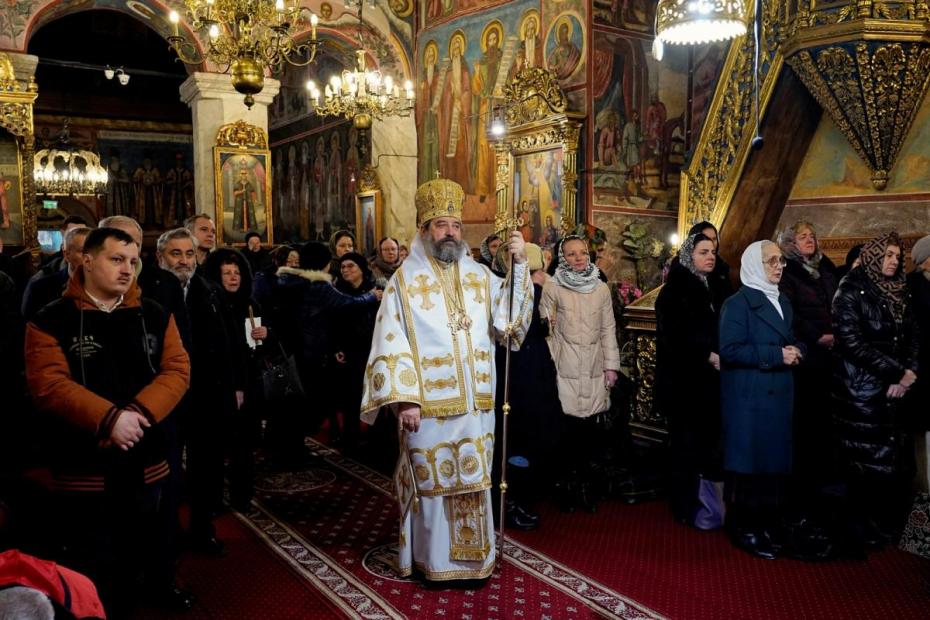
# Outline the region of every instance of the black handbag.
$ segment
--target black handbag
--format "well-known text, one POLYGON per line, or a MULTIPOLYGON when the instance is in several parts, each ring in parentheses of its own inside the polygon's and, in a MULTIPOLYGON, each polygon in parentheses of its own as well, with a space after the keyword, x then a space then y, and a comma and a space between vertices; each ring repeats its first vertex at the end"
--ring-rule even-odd
POLYGON ((266 401, 280 401, 297 397, 303 397, 305 393, 294 356, 286 354, 279 342, 280 355, 265 358, 265 367, 261 374, 264 397, 266 401))

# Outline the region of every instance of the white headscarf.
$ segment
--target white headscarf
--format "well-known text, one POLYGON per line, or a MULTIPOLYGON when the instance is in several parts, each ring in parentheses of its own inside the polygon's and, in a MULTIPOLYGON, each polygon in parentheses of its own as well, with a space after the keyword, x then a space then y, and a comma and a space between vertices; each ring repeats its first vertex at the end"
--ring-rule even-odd
POLYGON ((749 245, 744 252, 741 259, 740 278, 743 285, 763 292, 783 319, 784 315, 779 302, 779 286, 770 282, 767 277, 762 257, 763 247, 767 244, 777 245, 770 241, 758 241, 749 245))

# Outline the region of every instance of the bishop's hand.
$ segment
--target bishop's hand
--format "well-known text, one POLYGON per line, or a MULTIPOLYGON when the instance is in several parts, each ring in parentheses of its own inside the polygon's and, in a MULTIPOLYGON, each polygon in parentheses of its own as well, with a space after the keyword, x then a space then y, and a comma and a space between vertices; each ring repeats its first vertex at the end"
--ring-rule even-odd
POLYGON ((525 242, 521 232, 517 231, 511 231, 508 246, 509 254, 513 257, 515 263, 520 264, 525 263, 527 259, 525 249, 525 242))
POLYGON ((420 426, 421 410, 420 406, 414 403, 401 403, 398 407, 398 419, 403 430, 410 432, 417 432, 420 426))

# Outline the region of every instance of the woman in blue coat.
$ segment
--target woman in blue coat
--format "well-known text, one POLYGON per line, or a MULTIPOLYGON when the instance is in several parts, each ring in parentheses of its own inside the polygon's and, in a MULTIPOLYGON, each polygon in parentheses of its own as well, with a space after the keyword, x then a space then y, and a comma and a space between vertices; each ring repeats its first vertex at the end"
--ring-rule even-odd
POLYGON ((750 245, 742 255, 740 275, 743 287, 723 304, 721 315, 719 341, 720 347, 724 469, 731 474, 727 524, 735 546, 759 557, 774 559, 778 542, 774 537, 780 490, 785 477, 791 472, 792 443, 793 367, 800 362, 803 352, 796 346, 792 330, 792 310, 789 300, 780 293, 778 287, 786 262, 778 246, 770 241, 760 241, 750 245))

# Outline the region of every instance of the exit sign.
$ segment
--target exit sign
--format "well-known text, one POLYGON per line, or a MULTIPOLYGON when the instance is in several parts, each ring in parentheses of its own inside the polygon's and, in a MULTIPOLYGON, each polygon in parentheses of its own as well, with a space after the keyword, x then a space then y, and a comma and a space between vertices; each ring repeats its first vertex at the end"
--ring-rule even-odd
POLYGON ((58 201, 56 200, 43 200, 43 208, 46 209, 56 209, 58 206, 58 201))

